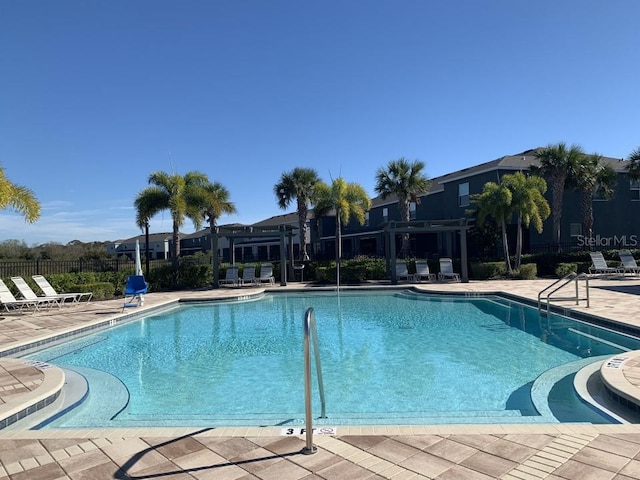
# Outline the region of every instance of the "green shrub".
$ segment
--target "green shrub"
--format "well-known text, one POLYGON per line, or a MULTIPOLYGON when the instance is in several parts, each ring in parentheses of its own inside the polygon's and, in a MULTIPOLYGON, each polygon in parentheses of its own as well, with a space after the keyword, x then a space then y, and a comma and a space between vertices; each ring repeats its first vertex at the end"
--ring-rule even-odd
POLYGON ((122 289, 116 291, 113 284, 109 282, 96 282, 92 283, 72 285, 70 292, 93 292, 92 300, 107 300, 112 299, 115 297, 123 295, 122 289))
POLYGON ((348 283, 360 283, 372 280, 377 280, 385 278, 386 274, 386 263, 384 259, 365 257, 355 257, 357 258, 341 261, 341 282, 348 283))
POLYGON ((479 280, 483 280, 499 278, 503 278, 506 274, 506 267, 505 262, 474 262, 470 264, 470 273, 473 279, 479 280))
POLYGON ((206 261, 203 262, 197 255, 192 256, 181 259, 178 278, 178 289, 187 289, 200 288, 211 285, 213 276, 213 266, 206 261))
POLYGON ((513 278, 521 280, 531 280, 537 278, 537 265, 534 263, 530 263, 526 264, 521 264, 518 270, 514 271, 513 278))
POLYGON ((558 263, 555 270, 555 275, 560 278, 572 272, 574 273, 578 273, 578 263, 558 263))

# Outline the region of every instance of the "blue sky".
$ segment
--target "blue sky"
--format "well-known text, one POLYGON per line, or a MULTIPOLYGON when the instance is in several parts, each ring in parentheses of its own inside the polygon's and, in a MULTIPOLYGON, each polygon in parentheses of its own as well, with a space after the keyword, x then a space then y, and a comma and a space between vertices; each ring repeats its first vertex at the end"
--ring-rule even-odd
MULTIPOLYGON (((640 144, 639 126, 640 98, 640 3, 636 0, 540 0, 533 2, 507 0, 391 1, 162 1, 98 0, 20 1, 0 0, 0 162, 10 180, 31 189, 43 206, 40 221, 30 225, 10 210, 0 211, 0 240, 15 239, 28 243, 114 240, 138 235, 133 202, 153 171, 184 173, 196 169, 228 187, 239 214, 220 218, 219 223, 252 223, 284 212, 278 208, 272 189, 282 173, 297 167, 315 168, 325 181, 338 176, 361 184, 373 198, 375 170, 400 157, 425 161, 427 176, 434 177, 531 148, 564 141, 607 156, 625 157, 640 144)), ((152 219, 151 232, 170 232, 170 216, 166 213, 152 219)), ((183 231, 194 231, 188 222, 183 231)))

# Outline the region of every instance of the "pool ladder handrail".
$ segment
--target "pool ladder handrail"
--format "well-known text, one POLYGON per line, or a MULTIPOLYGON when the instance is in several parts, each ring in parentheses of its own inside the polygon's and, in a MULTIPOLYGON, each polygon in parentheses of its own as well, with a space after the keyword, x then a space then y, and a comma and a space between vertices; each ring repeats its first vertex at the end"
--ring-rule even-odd
POLYGON ((316 453, 317 449, 313 444, 312 392, 311 381, 311 337, 313 337, 313 346, 316 368, 321 406, 321 414, 320 418, 326 418, 326 407, 321 365, 319 353, 318 341, 314 310, 310 306, 305 313, 304 322, 304 368, 305 390, 305 412, 306 444, 301 453, 308 454, 316 453))
POLYGON ((586 300, 586 306, 588 309, 590 305, 589 290, 589 277, 587 274, 583 273, 578 274, 574 272, 570 272, 554 282, 538 293, 538 308, 539 314, 543 314, 542 307, 542 295, 548 290, 557 285, 558 286, 546 294, 546 311, 547 317, 550 313, 550 306, 551 296, 569 283, 574 282, 575 286, 575 296, 567 297, 557 297, 556 300, 575 300, 577 306, 580 300, 586 300), (584 280, 586 289, 586 297, 582 298, 579 297, 579 288, 578 283, 580 280, 584 280))

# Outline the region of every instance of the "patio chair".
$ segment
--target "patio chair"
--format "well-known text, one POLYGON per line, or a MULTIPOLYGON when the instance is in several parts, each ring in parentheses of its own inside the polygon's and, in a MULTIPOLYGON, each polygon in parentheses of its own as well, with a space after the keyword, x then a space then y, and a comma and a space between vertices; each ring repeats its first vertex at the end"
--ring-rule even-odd
POLYGON ((434 273, 430 273, 428 263, 426 260, 418 260, 415 262, 416 268, 416 273, 414 276, 415 281, 418 282, 422 281, 423 279, 429 282, 432 282, 436 280, 436 276, 434 273))
POLYGON ((251 265, 245 265, 243 268, 242 276, 238 283, 242 286, 253 285, 257 284, 257 278, 255 274, 255 266, 251 265))
POLYGON ((148 284, 145 280, 143 275, 128 275, 124 290, 124 303, 123 308, 142 306, 144 301, 143 294, 148 293, 148 284))
POLYGON ((80 292, 58 293, 43 275, 33 275, 32 278, 46 297, 59 297, 63 303, 70 299, 71 299, 73 303, 79 303, 83 297, 87 297, 87 303, 92 299, 93 292, 80 292))
POLYGON ((623 273, 627 273, 640 274, 640 266, 638 266, 636 261, 629 250, 622 250, 619 252, 619 256, 622 263, 622 266, 621 266, 623 273))
POLYGON ((16 312, 22 313, 24 309, 33 309, 33 311, 38 311, 41 305, 46 305, 50 307, 51 301, 42 299, 36 300, 20 299, 16 299, 12 292, 9 289, 2 279, 0 279, 0 301, 4 309, 7 313, 16 312))
POLYGON ((226 270, 225 274, 225 278, 219 280, 219 286, 228 285, 233 286, 237 286, 240 284, 240 280, 238 270, 238 265, 230 265, 226 270))
POLYGON ((275 285, 275 279, 273 275, 273 265, 268 263, 264 264, 261 264, 260 269, 260 273, 256 283, 258 284, 267 283, 271 285, 275 285))
POLYGON ((453 271, 453 266, 451 258, 440 258, 439 261, 440 267, 440 271, 438 274, 438 280, 443 281, 452 280, 456 282, 460 282, 460 275, 453 271))
POLYGON ((395 269, 396 281, 401 281, 403 280, 408 281, 412 281, 414 277, 413 275, 408 273, 408 268, 405 260, 401 260, 396 261, 395 269))
POLYGON ((55 296, 52 297, 48 296, 38 296, 31 288, 23 278, 18 276, 14 276, 16 277, 11 277, 11 280, 17 288, 22 297, 27 300, 36 301, 42 304, 46 303, 50 308, 54 303, 60 308, 62 305, 62 298, 55 296))
POLYGON ((598 252, 590 252, 592 264, 589 268, 589 274, 607 274, 622 273, 622 269, 617 267, 613 267, 609 266, 603 256, 602 252, 596 251, 598 252))

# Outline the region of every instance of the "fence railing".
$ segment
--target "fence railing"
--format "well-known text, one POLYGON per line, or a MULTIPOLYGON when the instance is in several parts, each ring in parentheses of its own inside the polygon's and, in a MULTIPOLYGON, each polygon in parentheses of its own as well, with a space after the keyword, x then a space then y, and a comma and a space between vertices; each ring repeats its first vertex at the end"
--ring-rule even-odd
MULTIPOLYGON (((0 277, 4 278, 14 276, 18 276, 29 277, 33 275, 45 275, 86 272, 105 272, 112 271, 116 272, 121 271, 133 270, 136 267, 134 261, 124 258, 117 258, 115 259, 85 260, 62 261, 48 260, 0 261, 0 277)), ((152 269, 169 264, 171 260, 150 260, 150 268, 152 269)), ((143 271, 145 267, 145 263, 143 261, 143 271)))

